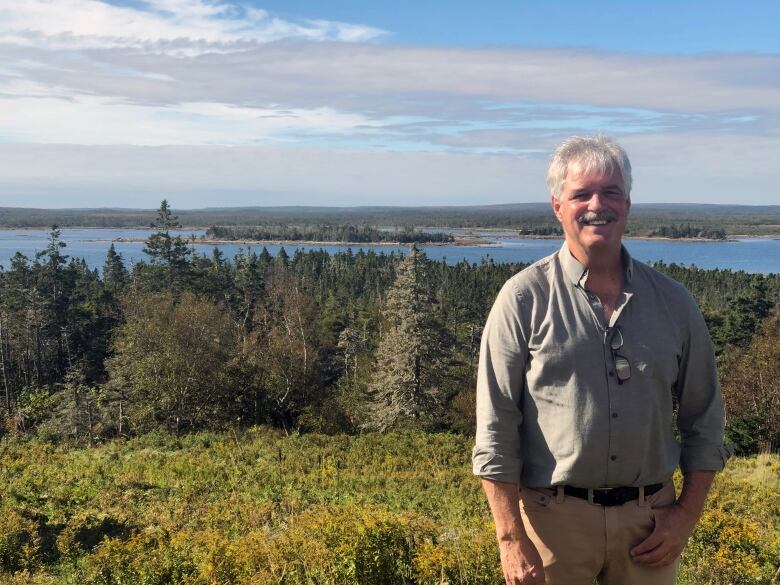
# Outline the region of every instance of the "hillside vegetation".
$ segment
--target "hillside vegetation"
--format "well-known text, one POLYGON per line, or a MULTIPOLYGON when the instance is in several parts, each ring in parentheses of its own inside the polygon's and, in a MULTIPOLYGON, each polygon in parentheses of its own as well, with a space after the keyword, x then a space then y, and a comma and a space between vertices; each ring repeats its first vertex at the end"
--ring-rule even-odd
MULTIPOLYGON (((51 231, 47 248, 31 259, 16 253, 0 280, 0 583, 98 585, 229 584, 501 584, 493 527, 478 481, 469 474, 469 454, 474 423, 474 383, 482 326, 499 288, 522 264, 432 262, 413 245, 406 254, 286 252, 202 257, 169 231, 179 222, 164 201, 145 248, 149 261, 127 265, 111 246, 102 272, 90 270, 82 259, 69 258, 57 228, 51 231)), ((685 555, 682 584, 772 584, 780 553, 780 459, 759 453, 780 449, 780 276, 660 265, 656 268, 687 285, 701 307, 717 351, 727 415, 727 438, 740 455, 717 480, 711 503, 685 555)))
POLYGON ((368 225, 341 224, 337 225, 321 224, 312 224, 300 226, 278 225, 244 227, 234 226, 210 226, 206 232, 206 237, 213 240, 221 240, 234 241, 239 240, 262 241, 275 240, 360 243, 375 242, 422 243, 451 243, 455 240, 451 235, 440 232, 430 233, 409 228, 398 230, 380 230, 368 225))
MULTIPOLYGON (((211 256, 200 256, 169 230, 179 222, 165 202, 159 211, 156 231, 145 242, 149 262, 135 262, 130 268, 110 246, 102 272, 91 270, 82 259, 70 258, 57 228, 51 231, 47 247, 32 259, 17 253, 0 276, 0 431, 89 443, 158 430, 180 433, 270 425, 288 432, 353 433, 409 429, 471 433, 474 422, 474 387, 482 327, 499 288, 525 265, 432 261, 413 245, 405 255, 357 251, 330 255, 324 251, 242 253, 228 260, 216 249, 211 256)), ((701 306, 718 354, 728 415, 728 437, 739 453, 744 455, 780 449, 780 347, 776 342, 779 323, 780 276, 657 264, 657 268, 686 285, 701 306)))
MULTIPOLYGON (((387 207, 319 207, 291 206, 193 209, 178 212, 181 223, 188 228, 206 228, 211 225, 270 227, 279 226, 356 225, 417 227, 426 226, 520 229, 526 230, 528 234, 548 235, 557 232, 559 225, 554 219, 548 202, 474 206, 387 207)), ((697 237, 703 232, 711 237, 721 234, 780 235, 780 206, 717 205, 713 204, 659 204, 633 203, 627 233, 637 236, 697 237)), ((0 227, 13 228, 37 227, 46 228, 54 224, 64 227, 155 227, 156 210, 131 209, 29 209, 0 207, 0 227)))
MULTIPOLYGON (((79 448, 36 440, 4 439, 0 446, 0 519, 0 583, 144 584, 327 584, 340 585, 403 584, 502 584, 491 516, 478 481, 470 472, 470 438, 448 434, 402 433, 343 436, 310 435, 285 437, 276 431, 257 428, 242 435, 202 433, 179 438, 158 433, 90 448, 79 448)), ((685 554, 681 584, 769 584, 780 560, 780 456, 736 457, 718 477, 707 510, 685 554)))

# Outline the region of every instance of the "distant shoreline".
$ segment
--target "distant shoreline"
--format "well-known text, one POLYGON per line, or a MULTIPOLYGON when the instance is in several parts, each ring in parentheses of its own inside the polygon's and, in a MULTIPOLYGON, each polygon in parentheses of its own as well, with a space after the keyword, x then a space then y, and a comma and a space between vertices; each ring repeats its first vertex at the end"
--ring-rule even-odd
MULTIPOLYGON (((384 247, 392 247, 411 246, 412 242, 394 242, 390 241, 374 242, 315 241, 309 240, 256 240, 240 239, 234 240, 189 238, 183 237, 188 244, 219 245, 291 245, 320 246, 335 245, 357 247, 361 246, 384 247)), ((691 238, 678 238, 647 236, 624 236, 623 240, 638 240, 680 242, 698 242, 711 243, 738 242, 740 238, 765 239, 780 239, 775 236, 734 235, 723 239, 691 238)), ((480 246, 487 247, 494 246, 495 242, 486 241, 487 238, 474 237, 470 238, 460 238, 456 237, 454 242, 414 242, 417 246, 480 246)), ((146 239, 134 238, 117 238, 113 239, 95 239, 83 240, 88 242, 105 243, 119 242, 126 243, 144 243, 146 239)), ((563 236, 496 236, 497 239, 559 240, 564 240, 563 236)))
MULTIPOLYGON (((476 246, 489 247, 493 244, 483 241, 487 238, 535 240, 563 240, 563 235, 521 235, 517 233, 494 235, 489 232, 516 232, 518 228, 490 227, 459 227, 455 228, 436 226, 423 226, 419 229, 436 229, 451 234, 456 240, 452 242, 415 242, 419 246, 476 246), (458 230, 466 233, 453 233, 446 230, 458 230)), ((263 240, 240 239, 236 240, 191 238, 180 233, 195 230, 203 230, 207 228, 196 226, 186 226, 171 231, 179 232, 184 240, 191 244, 224 245, 240 244, 249 245, 291 245, 322 246, 331 245, 348 246, 397 247, 411 245, 411 242, 384 241, 376 242, 355 242, 275 239, 263 240)), ((665 236, 646 236, 624 235, 623 240, 636 240, 682 242, 734 242, 744 238, 780 240, 780 236, 773 234, 728 234, 725 239, 695 238, 676 238, 665 236)), ((110 227, 69 226, 58 228, 65 231, 76 230, 154 230, 150 227, 110 227)), ((146 238, 119 238, 110 239, 94 238, 83 240, 89 242, 103 242, 144 243, 146 238)), ((49 231, 50 227, 0 227, 0 232, 49 231)))
MULTIPOLYGON (((328 245, 351 246, 365 246, 392 247, 409 246, 413 244, 420 246, 446 246, 450 245, 463 246, 473 246, 486 245, 479 238, 475 239, 457 238, 452 242, 395 242, 391 241, 373 242, 316 241, 304 240, 259 240, 239 239, 235 240, 190 238, 184 237, 182 239, 191 244, 218 245, 234 245, 238 244, 255 245, 291 245, 324 246, 328 245)), ((88 242, 105 243, 119 242, 126 243, 143 243, 147 239, 133 238, 117 238, 109 240, 97 239, 83 240, 88 242)))

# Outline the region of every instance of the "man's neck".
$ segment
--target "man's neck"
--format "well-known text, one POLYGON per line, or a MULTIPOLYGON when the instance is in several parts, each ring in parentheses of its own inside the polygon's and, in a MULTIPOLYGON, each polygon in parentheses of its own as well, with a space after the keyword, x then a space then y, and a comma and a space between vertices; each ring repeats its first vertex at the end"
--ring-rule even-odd
POLYGON ((623 276, 622 251, 620 247, 616 250, 610 249, 591 250, 589 254, 581 248, 572 247, 569 243, 570 251, 578 261, 586 267, 588 271, 584 287, 589 291, 597 295, 602 305, 605 325, 610 322, 623 286, 623 276))
POLYGON ((621 247, 604 249, 586 250, 571 243, 567 242, 570 252, 588 271, 589 276, 588 280, 595 279, 608 281, 618 279, 622 279, 623 267, 621 247))

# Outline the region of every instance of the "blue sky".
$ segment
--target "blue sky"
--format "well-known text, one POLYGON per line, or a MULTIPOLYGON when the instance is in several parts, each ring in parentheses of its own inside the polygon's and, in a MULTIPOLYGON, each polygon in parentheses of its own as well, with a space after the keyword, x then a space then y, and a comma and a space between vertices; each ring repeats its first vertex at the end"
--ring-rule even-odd
POLYGON ((452 46, 519 45, 533 47, 575 47, 614 51, 634 51, 656 53, 719 51, 725 52, 740 51, 777 52, 780 48, 780 3, 773 1, 685 1, 675 0, 590 2, 579 0, 533 1, 511 0, 475 2, 459 0, 398 0, 391 2, 368 2, 364 0, 332 0, 324 3, 304 0, 274 0, 261 6, 287 18, 305 17, 358 22, 389 31, 391 42, 452 46))
POLYGON ((481 204, 547 200, 544 179, 547 157, 558 142, 571 134, 606 132, 627 147, 635 170, 634 202, 780 203, 780 85, 780 2, 485 2, 397 0, 393 2, 280 0, 244 2, 224 0, 0 0, 0 206, 63 207, 155 207, 164 196, 177 208, 232 205, 406 205, 481 204))

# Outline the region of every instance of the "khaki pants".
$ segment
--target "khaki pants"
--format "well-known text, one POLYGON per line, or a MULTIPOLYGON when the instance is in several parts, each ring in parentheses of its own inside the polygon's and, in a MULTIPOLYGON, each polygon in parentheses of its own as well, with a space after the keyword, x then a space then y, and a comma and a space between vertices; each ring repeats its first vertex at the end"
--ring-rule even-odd
POLYGON ((668 505, 675 501, 674 485, 669 481, 661 490, 646 498, 611 507, 590 504, 587 500, 566 496, 553 489, 538 489, 522 488, 520 501, 521 515, 528 534, 538 549, 544 564, 546 585, 593 585, 594 580, 603 585, 673 585, 676 581, 679 559, 670 566, 653 568, 640 565, 631 560, 629 551, 651 533, 654 525, 653 507, 668 505))

